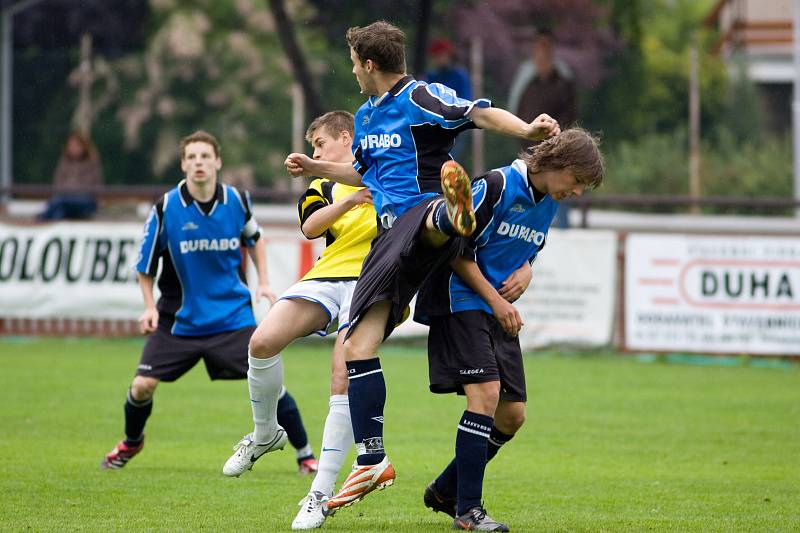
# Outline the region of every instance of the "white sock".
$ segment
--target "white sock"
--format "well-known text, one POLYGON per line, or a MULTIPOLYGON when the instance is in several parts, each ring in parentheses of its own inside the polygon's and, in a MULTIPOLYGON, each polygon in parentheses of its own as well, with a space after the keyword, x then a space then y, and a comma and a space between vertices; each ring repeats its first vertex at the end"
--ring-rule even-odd
POLYGON ((354 441, 348 399, 348 395, 331 395, 330 400, 330 410, 325 422, 322 441, 322 446, 318 463, 318 471, 312 483, 311 490, 321 492, 329 496, 333 495, 333 490, 337 477, 354 441))
POLYGON ((254 425, 254 439, 256 443, 266 443, 273 439, 277 430, 277 405, 282 388, 283 380, 283 367, 280 353, 272 358, 264 359, 249 357, 248 381, 254 425))

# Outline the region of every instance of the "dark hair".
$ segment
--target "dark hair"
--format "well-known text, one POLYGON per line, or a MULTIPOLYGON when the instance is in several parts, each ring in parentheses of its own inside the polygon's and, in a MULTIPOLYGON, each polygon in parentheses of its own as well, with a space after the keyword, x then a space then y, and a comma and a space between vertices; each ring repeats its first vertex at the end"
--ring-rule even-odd
POLYGON ((67 152, 68 146, 71 139, 76 139, 81 144, 83 151, 82 157, 79 160, 86 160, 97 161, 99 158, 98 152, 96 147, 88 135, 78 130, 74 130, 69 133, 64 143, 61 156, 67 159, 72 159, 67 152))
POLYGON ((384 21, 378 21, 364 27, 353 26, 347 30, 346 35, 347 43, 354 51, 363 64, 367 60, 373 61, 379 70, 387 73, 402 74, 406 72, 404 46, 405 36, 402 30, 384 21))
POLYGON ((536 29, 532 39, 534 43, 543 38, 546 38, 552 40, 554 39, 554 33, 550 27, 542 27, 536 29))
POLYGON ((548 139, 531 148, 522 151, 518 156, 524 161, 531 172, 537 173, 549 170, 570 170, 578 182, 590 188, 595 189, 601 185, 604 177, 604 165, 603 156, 599 148, 599 140, 584 129, 575 127, 566 130, 557 136, 548 139))
POLYGON ((320 128, 324 128, 325 132, 334 137, 338 136, 339 132, 344 131, 348 131, 353 138, 354 134, 354 118, 352 114, 346 111, 337 110, 328 112, 316 118, 309 126, 306 132, 305 138, 310 144, 312 141, 312 137, 320 128))
POLYGON ((185 149, 188 144, 195 142, 201 142, 209 144, 213 147, 214 153, 217 158, 220 156, 220 145, 216 138, 212 135, 202 130, 198 130, 188 136, 183 138, 180 143, 181 159, 183 159, 185 154, 185 149))

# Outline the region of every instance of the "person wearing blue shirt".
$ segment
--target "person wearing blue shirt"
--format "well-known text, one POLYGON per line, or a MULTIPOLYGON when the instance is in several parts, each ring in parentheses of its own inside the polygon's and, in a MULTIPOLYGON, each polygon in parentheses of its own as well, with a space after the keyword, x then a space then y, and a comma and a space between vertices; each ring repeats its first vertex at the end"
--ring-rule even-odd
MULTIPOLYGON (((467 408, 460 417, 456 437, 456 456, 437 479, 426 488, 423 499, 428 508, 451 515, 460 529, 467 529, 469 520, 488 519, 480 507, 485 466, 503 444, 509 441, 521 426, 525 416, 526 384, 518 334, 524 322, 512 304, 526 289, 532 279, 531 266, 544 246, 560 200, 581 195, 585 190, 599 186, 603 178, 603 162, 596 140, 583 129, 573 128, 520 154, 520 158, 509 165, 490 172, 473 183, 472 191, 476 209, 476 229, 460 256, 428 278, 418 295, 415 320, 430 325, 428 344, 430 390, 435 393, 457 393, 467 395, 467 408)), ((489 531, 509 531, 507 525, 494 522, 489 531)))
MULTIPOLYGON (((424 79, 428 84, 439 84, 451 88, 459 98, 472 101, 472 91, 469 73, 455 62, 456 50, 451 41, 441 38, 432 40, 428 48, 428 57, 432 64, 432 68, 426 72, 424 79)), ((468 137, 454 140, 454 145, 451 151, 452 157, 457 160, 461 160, 467 146, 468 137)))
POLYGON ((317 176, 356 186, 363 184, 369 189, 380 221, 379 230, 364 264, 353 297, 348 335, 344 344, 349 380, 348 395, 358 456, 353 469, 339 492, 326 503, 329 511, 356 503, 368 493, 394 483, 395 473, 382 445, 386 390, 377 350, 383 340, 389 336, 421 284, 430 273, 456 256, 475 226, 469 176, 449 155, 455 137, 462 131, 478 127, 536 141, 559 133, 558 124, 545 114, 528 123, 482 99, 471 101, 459 98, 450 87, 418 81, 405 73, 404 32, 382 20, 365 27, 349 28, 347 35, 354 75, 362 92, 369 97, 355 115, 354 165, 314 160, 303 154, 289 154, 285 163, 292 176, 317 176))
MULTIPOLYGON (((231 186, 219 183, 216 176, 222 165, 217 139, 202 130, 181 140, 181 166, 186 178, 161 198, 152 209, 145 225, 138 258, 135 266, 146 309, 139 319, 141 332, 148 335, 137 370, 125 401, 125 437, 103 459, 101 466, 108 469, 120 469, 144 447, 144 426, 152 410, 154 391, 161 381, 175 381, 203 359, 210 379, 245 379, 248 371, 248 344, 256 325, 249 290, 245 282, 242 249, 244 245, 256 267, 259 282, 256 299, 266 297, 273 304, 276 298, 268 283, 265 247, 258 224, 253 216, 250 196, 231 186), (152 293, 160 262, 162 268, 157 282, 161 295, 156 304, 152 293)), ((295 400, 285 390, 278 408, 280 424, 286 425, 289 438, 297 450, 300 471, 310 473, 316 470, 316 459, 312 453, 295 400)))

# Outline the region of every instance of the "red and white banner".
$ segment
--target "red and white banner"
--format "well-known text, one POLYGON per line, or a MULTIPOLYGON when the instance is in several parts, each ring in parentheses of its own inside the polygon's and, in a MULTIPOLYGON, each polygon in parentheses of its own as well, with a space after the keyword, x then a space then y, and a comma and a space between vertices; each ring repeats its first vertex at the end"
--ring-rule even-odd
POLYGON ((625 344, 628 349, 641 350, 790 355, 800 355, 800 238, 630 234, 626 244, 625 308, 625 344))

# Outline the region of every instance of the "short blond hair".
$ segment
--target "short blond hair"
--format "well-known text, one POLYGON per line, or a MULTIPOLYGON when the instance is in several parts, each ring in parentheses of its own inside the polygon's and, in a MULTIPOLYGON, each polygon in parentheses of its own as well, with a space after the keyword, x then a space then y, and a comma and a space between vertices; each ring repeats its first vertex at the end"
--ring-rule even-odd
POLYGON ((341 131, 348 131, 351 137, 354 137, 354 118, 352 114, 346 111, 338 110, 334 110, 326 113, 316 118, 309 126, 306 132, 305 138, 310 144, 314 135, 318 130, 322 129, 332 137, 337 137, 341 131))

